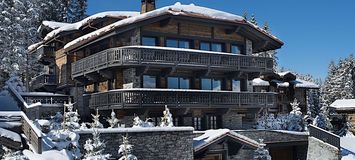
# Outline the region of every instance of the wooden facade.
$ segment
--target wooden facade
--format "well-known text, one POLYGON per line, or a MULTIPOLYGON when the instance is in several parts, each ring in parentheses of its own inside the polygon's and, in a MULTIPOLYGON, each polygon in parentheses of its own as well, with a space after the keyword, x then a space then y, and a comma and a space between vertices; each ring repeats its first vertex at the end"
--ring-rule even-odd
MULTIPOLYGON (((200 129, 217 128, 225 126, 235 126, 229 128, 236 129, 243 127, 243 121, 249 128, 262 109, 275 107, 277 98, 275 93, 269 92, 253 92, 248 82, 264 73, 273 73, 273 58, 253 56, 254 52, 279 49, 284 43, 244 21, 239 22, 226 20, 219 20, 202 16, 185 14, 177 15, 166 13, 151 17, 116 28, 101 37, 96 37, 85 44, 64 49, 64 45, 77 38, 119 20, 117 19, 100 19, 76 31, 63 32, 54 39, 48 40, 45 44, 54 48, 48 55, 52 55, 48 60, 54 69, 51 73, 56 79, 56 92, 60 92, 74 96, 80 111, 98 109, 104 112, 115 109, 129 119, 135 113, 145 117, 153 115, 159 117, 164 106, 172 107, 176 114, 177 124, 192 125, 200 129), (84 89, 85 97, 77 91, 84 89), (221 118, 228 113, 228 119, 221 118), (238 125, 230 125, 226 123, 233 123, 238 125), (148 84, 148 80, 153 82, 148 84)), ((155 1, 145 0, 141 12, 154 12, 155 5, 148 4, 155 1)), ((91 116, 86 111, 82 117, 91 116)))

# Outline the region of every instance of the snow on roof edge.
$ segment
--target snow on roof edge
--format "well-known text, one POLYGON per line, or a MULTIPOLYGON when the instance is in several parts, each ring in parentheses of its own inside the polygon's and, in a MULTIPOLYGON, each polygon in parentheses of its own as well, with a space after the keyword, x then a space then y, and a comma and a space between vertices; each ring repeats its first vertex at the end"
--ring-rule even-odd
MULTIPOLYGON (((170 132, 189 131, 194 131, 194 128, 192 127, 135 127, 133 128, 113 128, 97 129, 99 133, 127 133, 142 132, 170 132)), ((80 130, 75 130, 76 133, 81 134, 86 134, 90 133, 90 135, 93 131, 93 129, 78 129, 80 130)))

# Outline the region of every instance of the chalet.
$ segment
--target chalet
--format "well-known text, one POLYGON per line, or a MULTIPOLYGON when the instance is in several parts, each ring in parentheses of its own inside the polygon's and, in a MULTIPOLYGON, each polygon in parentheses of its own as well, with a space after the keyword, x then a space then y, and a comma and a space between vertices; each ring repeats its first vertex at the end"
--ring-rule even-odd
MULTIPOLYGON (((351 126, 355 126, 355 99, 341 99, 334 101, 330 106, 330 110, 333 112, 332 117, 332 123, 335 128, 339 129, 344 126, 343 125, 343 124, 348 121, 349 122, 353 125, 351 126)), ((355 132, 355 128, 351 128, 349 129, 353 132, 355 132)))
MULTIPOLYGON (((217 129, 215 128, 245 129, 252 128, 259 113, 264 110, 273 110, 278 113, 280 89, 268 89, 253 87, 252 82, 261 75, 274 74, 273 66, 274 58, 260 56, 256 53, 280 49, 284 43, 268 32, 249 22, 240 16, 208 8, 192 5, 177 4, 157 9, 154 0, 142 0, 141 13, 135 12, 105 12, 96 14, 76 23, 69 24, 50 22, 44 22, 38 31, 44 40, 29 47, 30 53, 37 53, 42 55, 39 61, 47 67, 47 73, 33 78, 32 91, 42 91, 58 93, 72 96, 83 120, 90 119, 90 113, 96 110, 103 114, 109 114, 112 108, 129 127, 135 114, 143 118, 151 117, 157 124, 165 105, 169 107, 174 116, 174 122, 176 126, 193 126, 196 130, 217 129)), ((304 96, 306 87, 299 92, 304 96)))
POLYGON ((269 108, 268 111, 272 113, 289 113, 292 109, 290 104, 296 98, 299 103, 299 107, 300 107, 302 112, 305 113, 307 112, 307 90, 313 90, 318 91, 320 87, 319 85, 312 82, 307 81, 299 79, 297 79, 296 75, 288 71, 286 72, 277 73, 269 75, 263 75, 259 78, 253 79, 252 84, 254 92, 273 92, 278 93, 277 98, 277 104, 274 106, 269 108))

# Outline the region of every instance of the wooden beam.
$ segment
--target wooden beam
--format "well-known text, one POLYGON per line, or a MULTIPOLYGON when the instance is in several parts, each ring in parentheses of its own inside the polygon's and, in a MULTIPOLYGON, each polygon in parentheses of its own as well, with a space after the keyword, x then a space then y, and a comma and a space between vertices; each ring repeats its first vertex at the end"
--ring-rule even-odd
POLYGON ((173 18, 169 18, 171 17, 167 18, 163 20, 160 21, 160 27, 164 27, 168 25, 170 22, 171 24, 171 22, 173 18))
POLYGON ((101 76, 107 79, 113 79, 113 75, 112 71, 107 70, 105 71, 104 71, 100 70, 102 71, 97 71, 101 76))

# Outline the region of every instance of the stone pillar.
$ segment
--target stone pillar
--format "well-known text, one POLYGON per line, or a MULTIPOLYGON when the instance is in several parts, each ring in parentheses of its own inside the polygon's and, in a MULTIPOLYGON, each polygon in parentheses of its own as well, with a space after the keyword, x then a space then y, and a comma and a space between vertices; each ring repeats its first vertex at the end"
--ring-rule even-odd
POLYGON ((253 53, 253 46, 251 45, 253 45, 251 40, 247 39, 246 40, 246 55, 252 55, 253 53))

